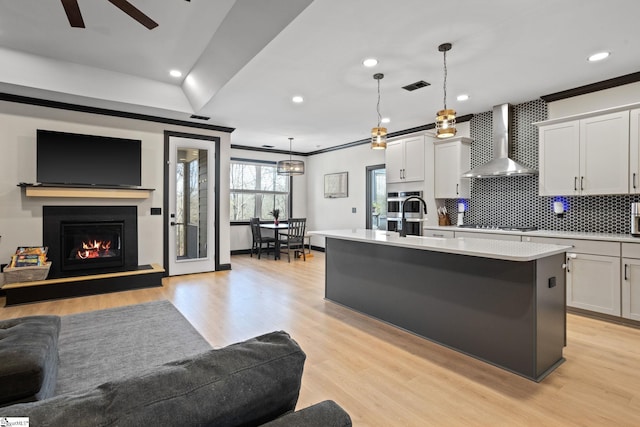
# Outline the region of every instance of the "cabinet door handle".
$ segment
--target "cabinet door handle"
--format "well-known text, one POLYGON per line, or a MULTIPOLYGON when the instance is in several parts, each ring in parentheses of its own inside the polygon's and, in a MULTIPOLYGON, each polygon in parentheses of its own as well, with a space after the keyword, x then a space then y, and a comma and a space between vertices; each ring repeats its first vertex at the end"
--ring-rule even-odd
POLYGON ((567 273, 570 273, 570 263, 571 259, 573 259, 577 258, 577 255, 572 253, 568 254, 567 255, 566 269, 567 273))
POLYGON ((577 191, 577 177, 578 176, 574 177, 574 191, 577 191))
POLYGON ((636 183, 636 173, 633 173, 632 184, 634 189, 636 189, 637 188, 636 183))
POLYGON ((459 195, 459 184, 456 184, 456 195, 459 195))
POLYGON ((624 264, 624 280, 627 281, 629 280, 628 271, 628 264, 624 264))
POLYGON ((433 237, 444 237, 444 234, 433 234, 433 237))
POLYGON ((582 176, 581 175, 580 184, 580 189, 581 191, 584 190, 583 181, 584 181, 584 177, 582 176))

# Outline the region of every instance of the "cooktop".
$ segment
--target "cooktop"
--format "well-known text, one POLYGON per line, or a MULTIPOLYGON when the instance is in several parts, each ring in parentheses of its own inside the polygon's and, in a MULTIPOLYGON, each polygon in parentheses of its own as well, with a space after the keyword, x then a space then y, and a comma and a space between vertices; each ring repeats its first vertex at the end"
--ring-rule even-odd
POLYGON ((467 228, 482 229, 495 230, 514 231, 525 232, 538 230, 538 227, 532 226, 526 226, 522 227, 516 226, 501 226, 495 225, 473 224, 464 224, 462 225, 458 225, 459 228, 467 228))

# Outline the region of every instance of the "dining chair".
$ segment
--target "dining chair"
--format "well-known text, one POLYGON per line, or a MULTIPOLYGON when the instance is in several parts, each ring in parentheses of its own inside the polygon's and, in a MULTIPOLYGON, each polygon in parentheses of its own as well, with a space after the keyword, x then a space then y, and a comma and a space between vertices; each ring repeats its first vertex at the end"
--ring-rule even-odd
POLYGON ((273 237, 265 237, 261 235, 260 221, 259 218, 250 218, 250 223, 253 241, 251 250, 250 255, 252 258, 254 251, 258 250, 257 251, 257 256, 259 260, 261 257, 261 253, 264 244, 268 245, 264 249, 268 251, 275 248, 276 239, 273 237), (272 244, 274 247, 270 248, 272 244))
POLYGON ((288 220, 288 226, 287 233, 281 233, 285 238, 280 240, 280 252, 286 250, 288 257, 288 263, 291 259, 291 250, 295 253, 302 252, 304 261, 306 261, 306 256, 304 248, 304 239, 306 224, 306 218, 292 218, 288 220))

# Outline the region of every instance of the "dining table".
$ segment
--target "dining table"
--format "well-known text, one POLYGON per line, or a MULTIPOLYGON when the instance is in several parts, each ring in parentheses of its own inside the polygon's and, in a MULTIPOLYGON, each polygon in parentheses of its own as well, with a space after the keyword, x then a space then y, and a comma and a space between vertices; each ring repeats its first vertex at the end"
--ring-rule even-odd
POLYGON ((269 230, 273 230, 275 242, 274 245, 274 259, 280 259, 280 241, 279 236, 280 230, 288 230, 289 227, 287 223, 263 223, 265 224, 260 224, 260 228, 269 230))

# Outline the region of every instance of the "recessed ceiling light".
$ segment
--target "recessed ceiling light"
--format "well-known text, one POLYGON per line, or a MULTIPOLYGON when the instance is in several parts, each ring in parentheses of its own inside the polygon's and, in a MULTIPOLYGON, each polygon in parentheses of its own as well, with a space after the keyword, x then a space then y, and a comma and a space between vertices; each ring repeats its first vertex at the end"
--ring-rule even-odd
POLYGON ((462 95, 458 95, 457 98, 458 101, 467 101, 469 99, 469 95, 467 94, 460 94, 462 95))
POLYGON ((170 76, 177 78, 181 77, 182 76, 182 72, 174 69, 169 72, 170 76))
POLYGON ((381 123, 388 123, 390 122, 390 118, 386 117, 381 119, 381 123))
POLYGON ((593 54, 587 58, 589 62, 594 62, 603 60, 610 56, 610 52, 605 52, 600 52, 593 54))
POLYGON ((366 67, 373 67, 377 65, 378 64, 378 60, 374 58, 368 58, 363 61, 363 65, 366 67))
POLYGON ((292 98, 292 102, 297 103, 302 103, 304 100, 302 96, 293 96, 292 98))

